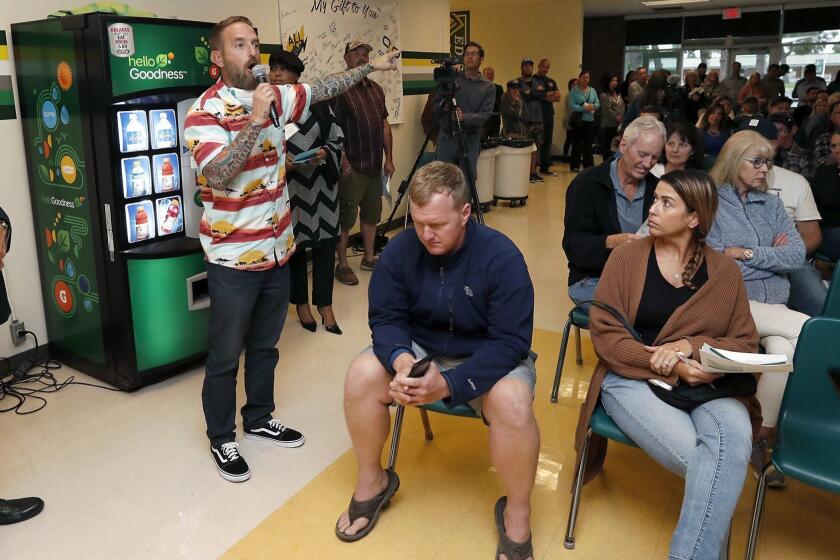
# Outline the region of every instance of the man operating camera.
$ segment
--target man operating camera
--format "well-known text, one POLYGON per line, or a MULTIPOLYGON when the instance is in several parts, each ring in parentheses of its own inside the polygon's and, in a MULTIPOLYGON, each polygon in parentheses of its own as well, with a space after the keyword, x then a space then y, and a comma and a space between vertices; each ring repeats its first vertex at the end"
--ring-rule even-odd
POLYGON ((438 139, 436 145, 436 160, 458 164, 467 175, 466 156, 469 156, 469 177, 476 178, 476 167, 480 149, 480 141, 482 128, 492 113, 495 100, 495 89, 493 84, 484 79, 479 70, 484 58, 484 50, 478 43, 470 41, 466 46, 463 57, 463 72, 456 72, 450 64, 447 71, 436 71, 437 91, 434 100, 435 112, 439 125, 438 139), (465 154, 457 137, 459 123, 463 134, 465 154), (453 96, 456 103, 450 103, 453 96))

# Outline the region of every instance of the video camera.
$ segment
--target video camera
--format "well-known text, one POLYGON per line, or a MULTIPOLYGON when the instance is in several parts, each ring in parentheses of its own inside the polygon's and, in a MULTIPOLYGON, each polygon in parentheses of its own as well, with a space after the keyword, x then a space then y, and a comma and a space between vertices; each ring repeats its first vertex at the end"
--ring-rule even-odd
POLYGON ((459 57, 441 57, 432 60, 432 63, 440 65, 434 69, 433 75, 434 80, 438 88, 444 96, 452 96, 460 87, 456 80, 457 72, 456 66, 463 64, 463 60, 459 57))

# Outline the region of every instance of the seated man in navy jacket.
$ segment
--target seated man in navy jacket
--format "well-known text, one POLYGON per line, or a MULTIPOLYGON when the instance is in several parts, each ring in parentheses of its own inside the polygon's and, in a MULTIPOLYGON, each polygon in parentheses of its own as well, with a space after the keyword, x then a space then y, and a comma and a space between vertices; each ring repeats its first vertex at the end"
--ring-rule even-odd
POLYGON ((344 402, 346 419, 358 464, 358 479, 350 509, 341 514, 335 530, 341 540, 356 540, 369 532, 380 513, 400 484, 395 472, 381 468, 380 456, 390 429, 388 406, 395 402, 407 405, 420 405, 442 400, 448 408, 467 403, 489 424, 490 453, 508 497, 497 504, 497 517, 503 516, 505 532, 500 533, 501 546, 530 547, 530 493, 534 483, 539 447, 539 433, 532 408, 536 372, 530 349, 533 325, 534 291, 524 259, 517 247, 501 233, 472 221, 468 190, 462 171, 450 163, 433 162, 419 169, 408 189, 415 229, 400 234, 388 244, 371 279, 369 294, 369 321, 374 345, 354 359, 346 376, 344 402), (428 354, 435 357, 426 374, 418 379, 407 377, 414 363, 428 354))

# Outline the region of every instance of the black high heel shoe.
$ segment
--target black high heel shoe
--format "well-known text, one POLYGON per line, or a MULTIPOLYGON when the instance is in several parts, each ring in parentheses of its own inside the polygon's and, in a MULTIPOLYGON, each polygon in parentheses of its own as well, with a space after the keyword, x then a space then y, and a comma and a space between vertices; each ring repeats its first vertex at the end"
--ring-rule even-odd
POLYGON ((309 322, 305 322, 301 319, 299 311, 298 313, 298 317, 300 324, 304 329, 314 333, 317 329, 317 322, 313 320, 313 321, 309 322))
POLYGON ((322 318, 322 324, 324 324, 324 327, 327 332, 338 335, 342 335, 343 333, 338 324, 337 323, 332 325, 326 325, 322 318))
POLYGON ((331 325, 327 325, 324 318, 320 308, 318 308, 318 312, 322 317, 322 323, 326 331, 338 335, 344 334, 337 323, 331 325))

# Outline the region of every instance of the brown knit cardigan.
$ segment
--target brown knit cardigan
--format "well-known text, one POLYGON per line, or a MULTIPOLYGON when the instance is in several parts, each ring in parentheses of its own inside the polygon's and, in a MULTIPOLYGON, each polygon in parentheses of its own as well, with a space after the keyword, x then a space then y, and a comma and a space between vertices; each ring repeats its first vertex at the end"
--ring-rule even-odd
MULTIPOLYGON (((749 307, 742 276, 734 260, 706 246, 704 255, 709 278, 688 301, 674 311, 660 332, 657 344, 687 339, 692 347, 692 356, 696 358, 703 343, 731 351, 756 352, 759 338, 749 307)), ((608 370, 633 379, 659 378, 673 385, 679 377, 675 372, 666 378, 650 371, 651 353, 647 352, 610 313, 592 306, 590 313, 591 337, 599 361, 591 379, 586 399, 582 405, 576 435, 575 447, 577 451, 576 471, 579 463, 590 420, 599 398, 602 380, 608 370)), ((651 237, 617 247, 607 261, 594 298, 613 306, 634 325, 645 281, 648 261, 653 244, 651 237)), ((607 439, 593 433, 590 441, 585 478, 586 483, 600 472, 606 455, 607 439)), ((744 401, 748 408, 755 433, 761 425, 760 407, 756 397, 744 401)))

